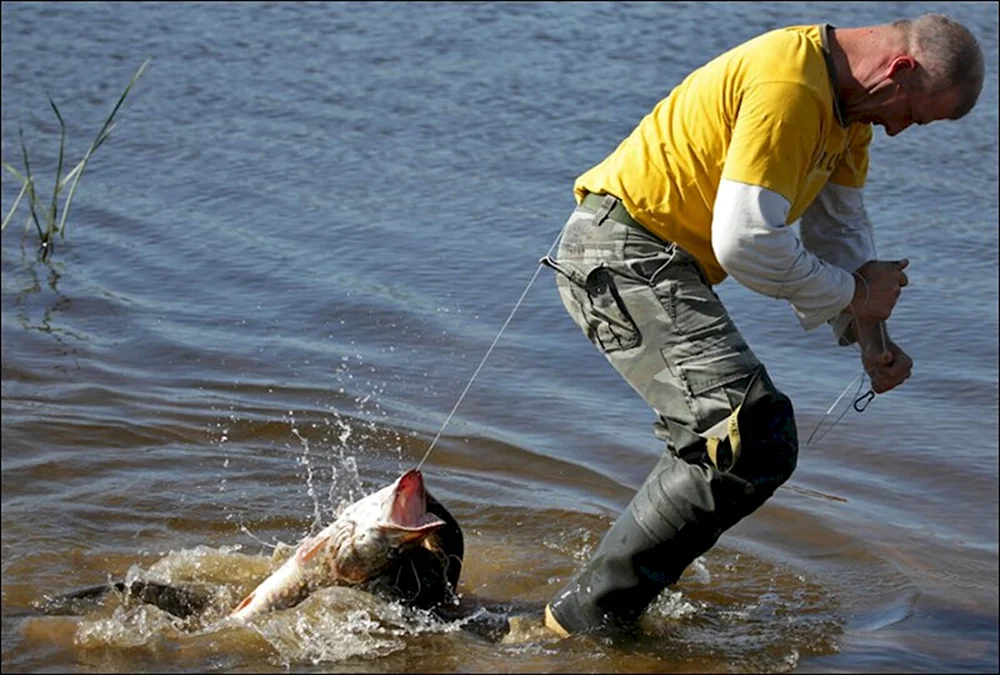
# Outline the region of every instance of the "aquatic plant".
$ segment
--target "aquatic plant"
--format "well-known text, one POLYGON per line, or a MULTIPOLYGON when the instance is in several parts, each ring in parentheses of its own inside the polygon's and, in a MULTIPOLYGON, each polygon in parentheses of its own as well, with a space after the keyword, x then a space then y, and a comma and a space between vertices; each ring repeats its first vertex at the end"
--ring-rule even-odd
POLYGON ((60 125, 60 139, 56 173, 51 199, 47 205, 42 200, 36 188, 36 181, 31 170, 27 148, 24 141, 23 131, 19 130, 20 145, 23 164, 23 174, 6 161, 1 162, 3 169, 21 182, 22 186, 16 199, 0 225, 0 232, 4 231, 14 215, 23 198, 28 197, 29 222, 34 224, 39 237, 39 259, 46 260, 54 250, 54 238, 57 233, 64 240, 67 217, 72 201, 87 164, 94 153, 109 137, 114 127, 114 119, 130 91, 151 60, 147 58, 136 71, 98 133, 79 163, 64 176, 62 175, 65 153, 66 127, 62 116, 55 102, 49 97, 49 103, 60 125), (60 210, 59 198, 67 184, 69 188, 60 210))

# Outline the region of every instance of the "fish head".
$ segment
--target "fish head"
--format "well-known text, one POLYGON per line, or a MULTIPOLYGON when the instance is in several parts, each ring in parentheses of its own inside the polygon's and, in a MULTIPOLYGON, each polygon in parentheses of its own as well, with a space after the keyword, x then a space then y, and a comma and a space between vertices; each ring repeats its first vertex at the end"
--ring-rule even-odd
POLYGON ((387 568, 398 554, 412 547, 420 545, 427 537, 445 525, 444 521, 427 511, 427 495, 421 473, 416 469, 411 469, 390 485, 351 505, 340 517, 351 522, 352 534, 337 551, 336 566, 338 577, 350 583, 361 583, 375 576, 387 568))

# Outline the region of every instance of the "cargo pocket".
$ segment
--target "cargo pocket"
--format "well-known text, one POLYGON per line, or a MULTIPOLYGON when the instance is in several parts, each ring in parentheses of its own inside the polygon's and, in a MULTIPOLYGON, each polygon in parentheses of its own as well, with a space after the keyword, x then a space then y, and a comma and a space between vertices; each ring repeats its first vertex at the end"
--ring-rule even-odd
POLYGON ((731 322, 724 319, 709 332, 702 332, 696 340, 684 339, 660 349, 664 360, 673 365, 683 381, 689 396, 688 401, 696 430, 700 432, 728 416, 741 401, 746 384, 761 364, 731 322))
POLYGON ((663 358, 682 379, 689 395, 688 401, 696 430, 701 431, 724 419, 742 399, 743 388, 761 365, 738 330, 721 301, 706 280, 700 266, 685 252, 679 250, 675 258, 670 280, 659 284, 655 290, 667 310, 673 331, 673 339, 661 348, 663 358))
POLYGON ((590 341, 606 354, 634 348, 641 344, 641 335, 636 324, 630 315, 615 284, 614 273, 602 263, 588 271, 570 263, 546 257, 540 261, 558 272, 557 281, 562 299, 568 311, 590 341))
POLYGON ((665 290, 667 296, 664 303, 667 308, 676 334, 695 339, 712 334, 731 323, 729 316, 717 295, 708 283, 698 263, 686 252, 678 251, 675 257, 672 273, 673 282, 665 290))

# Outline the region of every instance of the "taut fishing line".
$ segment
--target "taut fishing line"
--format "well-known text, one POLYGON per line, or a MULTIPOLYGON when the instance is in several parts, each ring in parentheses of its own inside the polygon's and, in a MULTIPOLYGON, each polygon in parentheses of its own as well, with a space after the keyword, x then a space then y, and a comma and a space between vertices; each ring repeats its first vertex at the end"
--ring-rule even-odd
MULTIPOLYGON (((418 471, 422 466, 436 445, 446 427, 462 402, 493 350, 535 281, 542 267, 542 263, 540 259, 530 280, 505 321, 498 332, 455 404, 443 423, 417 467, 418 471)), ((546 256, 550 256, 555 248, 562 234, 561 230, 550 247, 546 256)))
MULTIPOLYGON (((845 408, 822 434, 816 439, 817 433, 823 424, 842 399, 857 381, 858 385, 851 406, 859 413, 864 412, 871 401, 875 398, 876 394, 871 386, 863 395, 861 391, 867 374, 862 365, 862 372, 852 380, 831 405, 817 423, 806 442, 806 448, 810 445, 814 439, 818 441, 825 437, 840 421, 846 414, 849 408, 845 408)), ((880 321, 879 324, 882 352, 887 349, 888 340, 884 321, 880 321)), ((856 272, 852 275, 864 284, 865 292, 865 300, 862 306, 867 303, 870 297, 870 287, 866 279, 856 272)), ((878 259, 873 233, 870 223, 867 223, 867 231, 874 260, 878 259)), ((848 305, 855 318, 855 345, 861 354, 861 350, 857 326, 857 315, 852 306, 848 305)))
MULTIPOLYGON (((440 439, 444 431, 469 391, 514 315, 521 305, 530 289, 536 280, 542 267, 542 263, 540 259, 531 278, 481 360, 417 466, 419 471, 440 439)), ((817 439, 815 437, 821 426, 851 388, 857 383, 857 387, 851 407, 861 414, 876 395, 871 387, 864 395, 860 393, 864 384, 866 373, 862 367, 862 372, 851 381, 827 410, 814 428, 806 443, 807 448, 814 440, 821 440, 834 428, 847 413, 847 407, 817 439)), ((879 322, 883 353, 888 345, 884 322, 879 322)), ((877 259, 876 249, 871 227, 868 223, 867 230, 874 259, 877 259)), ((868 282, 858 274, 854 274, 855 278, 860 279, 865 286, 865 303, 867 303, 870 293, 868 282)), ((558 243, 562 233, 561 229, 545 256, 550 256, 558 243)), ((780 287, 776 297, 781 297, 780 287)), ((861 347, 856 343, 859 353, 861 347)))

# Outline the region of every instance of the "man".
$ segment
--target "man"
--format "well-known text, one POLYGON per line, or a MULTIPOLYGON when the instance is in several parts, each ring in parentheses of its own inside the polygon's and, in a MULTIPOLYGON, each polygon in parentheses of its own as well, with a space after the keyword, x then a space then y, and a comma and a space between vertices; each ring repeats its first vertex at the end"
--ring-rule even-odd
POLYGON ((574 187, 578 205, 565 225, 557 260, 550 260, 565 307, 593 343, 657 414, 656 435, 667 442, 667 450, 592 558, 545 609, 545 625, 560 636, 633 625, 648 604, 727 529, 760 506, 790 476, 796 464, 798 445, 791 403, 773 384, 711 288, 729 275, 756 292, 788 300, 806 331, 829 321, 842 345, 858 341, 875 393, 887 392, 909 378, 913 361, 888 336, 884 326, 906 281, 906 261, 878 261, 862 198, 873 124, 893 137, 911 125, 964 117, 975 104, 983 84, 983 54, 967 28, 939 14, 870 27, 797 26, 769 32, 727 52, 692 73, 650 112, 608 158, 579 177, 574 187), (800 218, 801 238, 790 226, 800 218))

